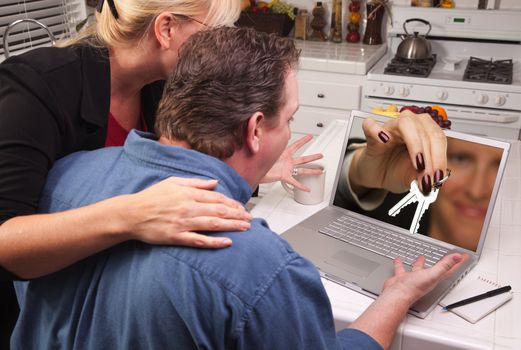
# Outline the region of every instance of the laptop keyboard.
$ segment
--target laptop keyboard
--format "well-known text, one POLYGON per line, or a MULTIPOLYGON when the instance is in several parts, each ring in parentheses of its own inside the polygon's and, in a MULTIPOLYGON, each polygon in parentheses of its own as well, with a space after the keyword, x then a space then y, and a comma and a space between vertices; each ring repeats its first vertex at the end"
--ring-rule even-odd
POLYGON ((429 267, 433 265, 445 255, 448 254, 448 250, 442 247, 433 245, 420 240, 416 240, 368 223, 349 216, 342 216, 319 230, 319 232, 341 240, 354 245, 374 252, 380 255, 393 259, 399 257, 406 265, 412 265, 418 256, 423 255, 425 258, 425 265, 429 267))

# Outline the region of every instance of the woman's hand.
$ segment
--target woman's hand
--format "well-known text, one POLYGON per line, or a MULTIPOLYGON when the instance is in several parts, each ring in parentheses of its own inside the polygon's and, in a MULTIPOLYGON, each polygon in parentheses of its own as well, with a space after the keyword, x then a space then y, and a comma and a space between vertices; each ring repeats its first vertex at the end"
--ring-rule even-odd
POLYGON ((408 191, 412 180, 416 178, 421 189, 426 195, 431 191, 432 185, 444 177, 447 167, 447 158, 446 154, 447 144, 446 137, 442 130, 427 113, 416 115, 409 111, 403 111, 399 118, 393 119, 382 125, 369 118, 364 121, 363 129, 367 142, 367 146, 356 150, 349 171, 350 183, 356 193, 359 188, 383 188, 396 193, 408 191))
POLYGON ((217 237, 193 232, 196 231, 244 231, 250 228, 251 216, 241 204, 219 193, 211 191, 217 184, 216 180, 205 180, 170 177, 138 193, 126 196, 124 219, 131 225, 126 229, 131 234, 131 238, 153 244, 178 245, 202 248, 223 248, 231 245, 232 241, 226 237, 217 237))
MULTIPOLYGON (((273 166, 260 182, 265 183, 274 182, 279 180, 294 186, 294 187, 308 192, 311 190, 293 178, 293 169, 299 165, 308 163, 323 158, 323 154, 317 154, 309 155, 293 158, 294 154, 304 145, 312 139, 312 135, 307 135, 302 137, 287 147, 273 166)), ((303 168, 299 167, 299 175, 318 175, 323 171, 320 169, 303 168)))

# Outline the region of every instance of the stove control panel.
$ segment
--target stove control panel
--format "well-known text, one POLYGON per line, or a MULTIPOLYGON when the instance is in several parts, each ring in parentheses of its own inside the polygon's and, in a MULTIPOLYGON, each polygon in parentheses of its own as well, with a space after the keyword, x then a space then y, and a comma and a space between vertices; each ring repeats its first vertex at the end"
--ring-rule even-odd
POLYGON ((506 96, 502 95, 497 95, 494 100, 494 104, 497 106, 502 106, 506 103, 507 99, 506 96))
POLYGON ((488 95, 484 93, 477 93, 476 96, 476 101, 479 105, 483 105, 487 104, 487 103, 489 99, 488 95))
POLYGON ((364 84, 364 94, 366 97, 387 98, 391 98, 414 102, 418 104, 425 103, 430 103, 434 104, 438 103, 498 109, 521 111, 521 93, 507 92, 509 93, 495 91, 449 87, 443 87, 430 85, 410 84, 367 80, 364 84))
POLYGON ((447 91, 442 89, 437 91, 436 96, 439 100, 443 101, 447 100, 448 96, 449 96, 447 91))

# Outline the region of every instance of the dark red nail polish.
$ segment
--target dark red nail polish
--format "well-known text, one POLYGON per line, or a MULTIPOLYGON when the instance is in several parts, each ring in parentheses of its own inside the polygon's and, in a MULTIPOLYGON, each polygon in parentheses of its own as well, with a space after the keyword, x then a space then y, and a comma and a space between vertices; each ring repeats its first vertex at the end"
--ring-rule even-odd
POLYGON ((430 176, 427 173, 422 179, 422 190, 423 194, 427 196, 431 191, 432 185, 430 176))
POLYGON ((435 184, 436 184, 442 180, 444 176, 444 175, 443 171, 438 169, 438 171, 437 169, 434 175, 434 180, 435 184))
POLYGON ((389 141, 389 137, 385 132, 381 131, 382 132, 379 132, 378 136, 383 143, 387 143, 389 141))
POLYGON ((418 153, 416 157, 416 163, 418 172, 419 171, 423 171, 425 168, 424 158, 422 153, 418 153))

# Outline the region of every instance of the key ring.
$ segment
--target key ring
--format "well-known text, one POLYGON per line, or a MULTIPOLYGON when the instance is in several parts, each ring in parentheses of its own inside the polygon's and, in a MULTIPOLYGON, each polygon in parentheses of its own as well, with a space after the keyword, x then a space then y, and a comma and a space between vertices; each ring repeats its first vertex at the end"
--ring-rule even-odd
POLYGON ((435 189, 439 189, 443 183, 447 181, 451 175, 451 169, 447 169, 447 175, 445 177, 438 181, 433 184, 433 190, 435 189))

